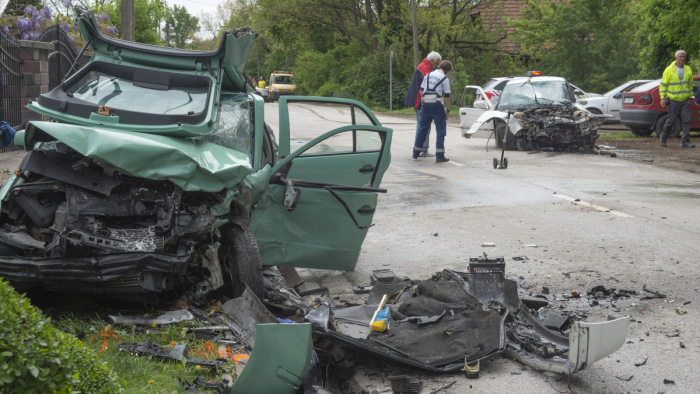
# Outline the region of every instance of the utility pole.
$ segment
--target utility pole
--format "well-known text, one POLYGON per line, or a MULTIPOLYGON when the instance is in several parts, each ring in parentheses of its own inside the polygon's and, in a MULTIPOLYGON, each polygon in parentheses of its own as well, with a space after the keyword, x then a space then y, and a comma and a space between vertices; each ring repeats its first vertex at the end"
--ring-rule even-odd
POLYGON ((416 0, 411 0, 412 16, 412 24, 413 42, 414 64, 414 68, 418 66, 420 59, 418 44, 417 28, 416 5, 416 0))
POLYGON ((121 39, 128 41, 134 41, 135 36, 134 31, 134 0, 122 0, 121 5, 121 39))

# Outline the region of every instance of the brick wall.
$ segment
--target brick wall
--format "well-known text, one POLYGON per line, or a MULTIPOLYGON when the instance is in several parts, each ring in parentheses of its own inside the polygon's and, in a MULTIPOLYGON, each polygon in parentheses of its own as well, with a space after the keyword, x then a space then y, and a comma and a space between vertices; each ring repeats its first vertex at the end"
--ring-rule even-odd
POLYGON ((48 56, 54 49, 54 44, 34 41, 20 40, 20 57, 23 61, 20 66, 21 82, 21 118, 23 126, 30 120, 42 120, 42 116, 26 108, 28 103, 37 99, 40 94, 48 92, 49 84, 49 65, 48 56))
MULTIPOLYGON (((49 91, 50 78, 49 73, 49 53, 56 51, 56 46, 51 43, 23 40, 18 41, 20 48, 20 57, 23 63, 20 65, 21 83, 21 121, 24 126, 28 121, 37 120, 45 120, 42 116, 26 108, 26 105, 32 101, 36 101, 40 95, 49 91)), ((91 57, 91 53, 84 53, 77 65, 76 68, 82 67, 91 57)))

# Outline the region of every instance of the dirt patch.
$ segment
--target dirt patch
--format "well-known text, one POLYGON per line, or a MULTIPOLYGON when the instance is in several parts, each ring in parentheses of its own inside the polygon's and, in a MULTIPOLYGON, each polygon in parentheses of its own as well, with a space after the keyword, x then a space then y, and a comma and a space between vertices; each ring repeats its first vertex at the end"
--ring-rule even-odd
MULTIPOLYGON (((621 131, 627 133, 626 129, 604 127, 599 130, 601 135, 597 142, 602 154, 615 154, 617 158, 635 161, 677 170, 700 173, 700 146, 695 148, 681 148, 681 138, 672 138, 667 141, 667 147, 661 147, 658 138, 654 135, 647 138, 622 139, 612 138, 614 134, 621 131)), ((700 134, 691 132, 691 142, 700 143, 700 134)))

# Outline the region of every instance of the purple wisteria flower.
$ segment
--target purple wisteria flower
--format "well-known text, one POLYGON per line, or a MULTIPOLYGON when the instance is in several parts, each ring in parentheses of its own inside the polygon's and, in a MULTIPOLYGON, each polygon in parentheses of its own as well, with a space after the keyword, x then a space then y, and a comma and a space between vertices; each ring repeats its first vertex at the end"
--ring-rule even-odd
POLYGON ((50 8, 46 5, 41 9, 41 15, 42 15, 44 19, 49 20, 51 19, 51 12, 50 8))
POLYGON ((68 32, 69 28, 69 25, 66 23, 65 23, 61 25, 61 29, 62 28, 64 32, 68 32))
POLYGON ((63 3, 66 8, 70 8, 72 5, 71 0, 64 0, 63 3))
POLYGON ((117 28, 113 26, 109 26, 108 28, 107 26, 107 31, 108 35, 112 36, 116 36, 118 32, 118 30, 117 28))

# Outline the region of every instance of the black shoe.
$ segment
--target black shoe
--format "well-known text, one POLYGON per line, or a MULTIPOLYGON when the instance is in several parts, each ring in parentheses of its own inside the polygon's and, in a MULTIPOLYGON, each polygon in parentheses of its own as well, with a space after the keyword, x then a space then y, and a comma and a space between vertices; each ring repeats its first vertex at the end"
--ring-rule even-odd
POLYGON ((662 135, 660 137, 660 146, 663 147, 667 147, 666 138, 666 136, 662 135))
POLYGON ((449 160, 449 158, 443 157, 439 157, 441 158, 436 158, 436 162, 439 163, 444 162, 448 162, 449 160))
POLYGON ((663 138, 660 142, 660 146, 663 147, 667 147, 667 144, 665 140, 663 138))
POLYGON ((689 142, 682 142, 682 148, 694 148, 695 146, 695 145, 689 142))

